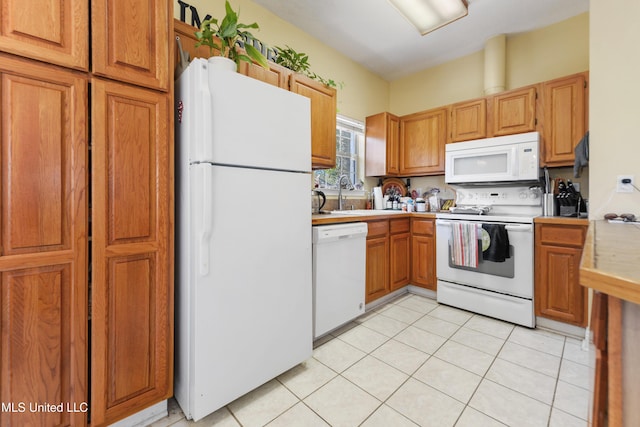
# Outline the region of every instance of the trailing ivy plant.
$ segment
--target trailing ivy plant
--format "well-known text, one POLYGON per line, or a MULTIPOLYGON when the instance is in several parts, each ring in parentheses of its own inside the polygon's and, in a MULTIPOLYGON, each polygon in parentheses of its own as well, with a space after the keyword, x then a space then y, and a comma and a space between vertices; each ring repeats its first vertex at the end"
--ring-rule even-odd
POLYGON ((295 72, 300 73, 331 87, 343 87, 343 83, 337 83, 331 79, 326 79, 318 75, 310 70, 309 58, 307 54, 301 52, 297 52, 287 44, 285 48, 280 47, 276 47, 277 55, 275 58, 275 62, 295 72))
POLYGON ((238 50, 237 42, 255 39, 251 33, 245 29, 259 29, 258 23, 246 24, 238 23, 239 14, 233 10, 227 0, 225 3, 226 15, 219 24, 217 18, 211 18, 203 21, 200 27, 200 31, 194 32, 198 40, 196 47, 204 45, 209 47, 211 56, 217 49, 218 55, 231 59, 239 65, 240 61, 245 61, 250 63, 254 61, 263 67, 268 69, 268 62, 261 52, 249 43, 244 43, 245 54, 238 50))

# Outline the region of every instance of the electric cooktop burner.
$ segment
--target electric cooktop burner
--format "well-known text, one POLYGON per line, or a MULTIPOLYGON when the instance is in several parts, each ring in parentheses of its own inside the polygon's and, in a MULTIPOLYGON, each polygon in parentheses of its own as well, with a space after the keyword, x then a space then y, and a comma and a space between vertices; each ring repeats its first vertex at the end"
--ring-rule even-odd
POLYGON ((491 206, 456 206, 449 209, 450 213, 461 214, 484 215, 488 214, 491 210, 491 206))
POLYGON ((541 198, 539 188, 519 185, 510 185, 508 186, 472 186, 468 187, 462 186, 454 187, 456 194, 456 206, 449 209, 449 212, 443 212, 436 214, 436 218, 459 220, 494 222, 529 223, 533 223, 533 218, 542 214, 541 198))

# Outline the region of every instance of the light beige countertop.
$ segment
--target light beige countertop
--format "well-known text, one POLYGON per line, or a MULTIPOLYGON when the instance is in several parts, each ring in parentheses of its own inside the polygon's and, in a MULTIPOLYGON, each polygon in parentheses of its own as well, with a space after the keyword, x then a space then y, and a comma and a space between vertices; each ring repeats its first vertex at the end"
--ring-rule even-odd
POLYGON ((585 218, 568 217, 552 216, 541 216, 534 218, 534 223, 548 224, 569 225, 582 225, 586 226, 589 224, 589 220, 585 218))
POLYGON ((420 218, 435 219, 435 213, 430 212, 420 213, 409 213, 401 211, 373 210, 357 210, 352 212, 346 211, 337 213, 321 214, 312 214, 312 225, 323 225, 328 224, 367 221, 388 219, 403 218, 420 218))
POLYGON ((610 223, 605 220, 590 221, 584 248, 580 270, 580 285, 635 303, 640 305, 640 223, 610 223))

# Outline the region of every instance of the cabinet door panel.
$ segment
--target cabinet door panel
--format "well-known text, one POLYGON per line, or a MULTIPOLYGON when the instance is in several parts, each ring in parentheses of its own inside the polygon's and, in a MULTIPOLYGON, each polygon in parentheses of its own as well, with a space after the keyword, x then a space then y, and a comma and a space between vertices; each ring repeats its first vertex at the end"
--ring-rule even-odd
POLYGON ((396 290, 408 284, 410 279, 410 267, 411 233, 394 234, 390 236, 390 291, 396 290))
POLYGON ((493 97, 493 114, 494 122, 493 135, 497 136, 528 132, 536 130, 536 87, 530 87, 511 91, 493 97))
POLYGON ((454 142, 485 138, 487 137, 487 130, 486 123, 487 119, 486 102, 485 98, 477 100, 452 105, 451 118, 451 141, 454 142))
POLYGON ((83 392, 85 359, 83 339, 76 343, 71 341, 85 335, 86 319, 74 317, 74 301, 73 288, 78 285, 74 282, 71 263, 2 272, 2 290, 0 297, 2 307, 0 352, 2 373, 1 402, 25 403, 25 412, 1 411, 0 420, 1 425, 65 426, 82 423, 83 416, 67 411, 67 402, 80 408, 85 400, 83 392), (37 403, 58 404, 63 401, 65 412, 50 412, 38 410, 37 403))
POLYGON ((50 63, 83 70, 88 70, 89 21, 88 17, 89 5, 86 0, 3 0, 0 9, 0 50, 50 63))
POLYGON ((541 245, 538 253, 540 258, 537 262, 538 283, 536 314, 546 317, 584 327, 586 321, 585 310, 585 288, 578 284, 578 275, 581 253, 581 249, 570 248, 541 245))
POLYGON ((240 73, 275 86, 283 88, 288 90, 288 79, 291 71, 284 67, 269 61, 269 68, 266 69, 259 65, 242 61, 238 70, 240 73))
POLYGON ((299 74, 292 74, 290 78, 290 89, 291 91, 311 99, 311 121, 312 145, 311 149, 312 155, 312 167, 315 169, 323 169, 334 168, 336 160, 336 90, 299 74))
POLYGON ((87 277, 86 124, 86 81, 73 72, 20 59, 0 55, 1 137, 0 185, 2 194, 0 268, 0 403, 26 404, 24 412, 0 411, 0 425, 70 426, 86 424, 86 413, 50 412, 30 408, 29 404, 62 402, 79 408, 87 399, 87 277))
POLYGON ((388 287, 389 275, 388 271, 389 257, 389 247, 388 238, 386 237, 367 239, 366 245, 366 293, 365 302, 370 302, 384 295, 388 292, 388 287))
POLYGON ((415 285, 436 291, 436 274, 435 241, 433 237, 414 235, 412 238, 412 274, 411 283, 415 285))
POLYGON ((365 153, 365 170, 366 176, 393 176, 399 174, 399 148, 400 126, 399 117, 389 113, 384 112, 366 118, 365 153))
POLYGON ((575 157, 574 152, 575 147, 584 135, 586 131, 586 118, 585 105, 586 101, 585 74, 581 74, 543 83, 543 103, 544 107, 543 134, 543 151, 544 155, 543 162, 550 166, 572 166, 575 157))
POLYGON ((447 124, 448 108, 442 108, 408 115, 400 118, 400 175, 421 175, 444 174, 444 154, 447 137, 447 124))
POLYGON ((92 355, 92 423, 98 425, 119 419, 170 396, 172 392, 172 297, 168 252, 169 240, 169 179, 172 169, 169 156, 168 113, 168 96, 156 92, 94 78, 92 82, 93 98, 93 235, 92 242, 93 254, 92 355))
POLYGON ((173 42, 173 34, 169 32, 173 20, 172 5, 168 2, 156 2, 152 0, 130 0, 126 1, 92 0, 92 64, 94 73, 126 82, 166 91, 169 87, 169 52, 173 42), (132 29, 125 32, 121 29, 132 29))
POLYGON ((107 406, 112 407, 137 395, 153 389, 156 377, 150 376, 156 363, 155 342, 151 336, 155 328, 151 309, 154 305, 154 295, 153 288, 155 268, 155 254, 142 254, 134 256, 110 258, 109 263, 107 313, 108 318, 113 320, 108 335, 108 375, 115 383, 108 389, 107 406), (130 307, 137 307, 133 311, 130 307))

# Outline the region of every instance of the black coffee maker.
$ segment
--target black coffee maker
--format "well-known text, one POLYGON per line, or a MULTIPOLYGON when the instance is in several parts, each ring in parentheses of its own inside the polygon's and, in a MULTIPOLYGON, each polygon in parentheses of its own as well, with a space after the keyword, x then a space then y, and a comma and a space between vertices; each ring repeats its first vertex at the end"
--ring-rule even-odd
POLYGON ((556 207, 556 212, 558 212, 560 216, 567 217, 578 217, 581 212, 586 212, 586 204, 580 193, 575 188, 571 180, 567 180, 566 185, 563 180, 560 180, 558 184, 558 192, 555 197, 556 207))

